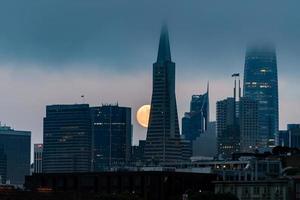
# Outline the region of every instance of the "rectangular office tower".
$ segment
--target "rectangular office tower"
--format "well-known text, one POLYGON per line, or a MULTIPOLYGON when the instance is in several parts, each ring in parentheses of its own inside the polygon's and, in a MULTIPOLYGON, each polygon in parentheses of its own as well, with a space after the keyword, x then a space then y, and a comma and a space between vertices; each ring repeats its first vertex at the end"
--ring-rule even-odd
POLYGON ((34 161, 33 165, 34 173, 42 173, 42 162, 43 148, 43 144, 34 144, 34 161))
POLYGON ((239 103, 239 115, 240 137, 240 151, 243 152, 254 152, 257 147, 258 147, 259 143, 259 137, 258 110, 258 102, 250 98, 246 97, 241 97, 239 103))
POLYGON ((112 170, 113 168, 117 168, 124 167, 128 162, 130 158, 132 139, 131 109, 127 107, 120 107, 117 105, 103 105, 100 107, 92 107, 91 110, 92 118, 93 150, 92 154, 93 160, 93 171, 101 171, 112 170))
POLYGON ((216 118, 217 120, 217 154, 223 158, 228 158, 230 157, 232 153, 239 152, 240 148, 240 131, 238 123, 236 107, 236 102, 235 98, 231 97, 228 98, 217 102, 216 118))
POLYGON ((91 170, 91 155, 92 141, 91 118, 89 104, 75 104, 73 105, 51 105, 46 107, 46 116, 44 119, 44 133, 43 142, 44 146, 42 163, 43 161, 43 173, 62 172, 86 172, 91 170))
POLYGON ((259 128, 260 146, 263 147, 273 146, 274 144, 275 137, 278 132, 278 123, 279 118, 278 109, 278 89, 277 66, 276 55, 275 48, 271 45, 260 45, 256 46, 252 46, 247 49, 245 60, 244 77, 244 96, 251 98, 258 101, 259 119, 259 128))
POLYGON ((31 132, 27 131, 18 131, 6 126, 0 126, 0 173, 1 183, 6 183, 21 186, 23 185, 25 180, 25 175, 30 175, 30 154, 31 136, 31 132))

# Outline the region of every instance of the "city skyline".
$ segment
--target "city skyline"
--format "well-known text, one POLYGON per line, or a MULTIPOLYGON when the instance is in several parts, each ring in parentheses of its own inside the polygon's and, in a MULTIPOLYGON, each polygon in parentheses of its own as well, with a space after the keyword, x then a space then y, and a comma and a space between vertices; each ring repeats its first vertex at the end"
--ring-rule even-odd
MULTIPOLYGON (((5 36, 0 37, 2 44, 0 48, 1 56, 1 69, 0 73, 2 97, 0 118, 2 122, 19 129, 32 131, 32 143, 42 142, 42 119, 45 114, 45 107, 50 104, 71 103, 80 103, 84 101, 93 105, 118 102, 122 106, 132 107, 133 117, 139 106, 150 104, 151 90, 151 64, 156 56, 157 40, 161 23, 161 19, 150 20, 149 24, 137 25, 131 30, 127 30, 122 26, 115 28, 119 23, 117 19, 113 19, 107 23, 100 21, 97 25, 87 24, 87 29, 103 25, 103 29, 96 28, 91 30, 92 36, 84 32, 80 34, 75 34, 70 31, 64 32, 57 31, 62 25, 71 23, 72 30, 77 30, 76 25, 91 20, 95 23, 96 10, 92 11, 93 16, 87 16, 81 20, 71 19, 74 13, 70 13, 66 3, 60 8, 59 12, 68 11, 69 16, 60 23, 55 23, 57 18, 47 16, 54 10, 49 2, 45 5, 41 4, 35 5, 44 8, 49 5, 47 12, 42 16, 46 23, 46 28, 38 20, 24 30, 24 35, 18 34, 19 28, 6 26, 5 36), (44 35, 44 31, 48 26, 53 31, 54 35, 44 35), (73 44, 77 50, 68 53, 73 44), (90 41, 83 40, 87 34, 90 41), (85 94, 85 100, 79 97, 85 94), (48 39, 54 43, 47 43, 48 39), (105 48, 100 48, 102 43, 105 48), (107 44, 102 40, 108 40, 107 44), (15 46, 15 40, 19 45, 15 46), (65 55, 63 51, 68 51, 65 55), (118 84, 113 84, 118 80, 118 84), (110 90, 105 89, 109 86, 110 90)), ((215 27, 220 21, 212 16, 216 13, 211 5, 203 15, 208 18, 212 26, 204 30, 200 28, 206 22, 201 20, 197 26, 196 19, 189 24, 175 24, 176 19, 180 22, 193 17, 189 15, 178 19, 171 14, 169 26, 172 33, 170 39, 173 45, 174 62, 177 62, 176 89, 179 119, 183 116, 184 111, 188 110, 190 97, 194 94, 203 93, 208 79, 211 84, 211 101, 210 106, 213 121, 215 118, 215 102, 231 94, 231 80, 230 76, 232 72, 243 72, 245 48, 247 42, 256 39, 257 34, 252 38, 247 35, 234 39, 230 34, 237 30, 241 29, 238 33, 242 35, 254 27, 258 28, 269 21, 265 19, 257 25, 250 23, 249 28, 235 21, 228 25, 229 29, 223 27, 224 35, 220 40, 215 41, 220 35, 215 27), (227 46, 228 50, 226 51, 218 46, 227 46), (209 36, 209 32, 216 33, 209 36), (191 29, 194 25, 196 29, 191 29)), ((280 116, 281 129, 285 127, 287 123, 297 123, 300 112, 294 109, 300 94, 293 85, 300 73, 296 70, 293 74, 288 71, 298 66, 296 40, 295 36, 297 32, 287 26, 286 31, 275 31, 274 35, 265 34, 265 37, 275 41, 277 48, 279 76, 280 116)), ((139 127, 134 118, 134 143, 137 144, 137 140, 145 136, 147 130, 139 127)), ((21 28, 30 25, 31 20, 36 14, 25 16, 21 28)), ((284 16, 292 25, 298 19, 292 19, 294 11, 291 5, 290 14, 284 16)), ((272 29, 270 25, 257 32, 263 32, 272 29)), ((258 8, 258 17, 262 14, 265 8, 258 8)), ((22 15, 15 15, 12 20, 19 20, 22 15)), ((275 10, 285 12, 278 5, 275 10)), ((225 20, 230 21, 234 17, 230 15, 225 20)), ((246 10, 243 5, 238 4, 242 10, 246 10)), ((269 18, 273 18, 272 12, 269 11, 269 18)), ((249 20, 246 13, 242 18, 249 20)), ((137 19, 132 19, 128 23, 133 23, 137 19)), ((93 6, 98 4, 92 3, 88 7, 93 6)), ((279 28, 283 26, 279 24, 275 28, 279 28)), ((232 10, 237 14, 241 11, 232 10)), ((12 4, 8 8, 15 8, 12 4)), ((1 12, 4 17, 6 12, 1 12)))

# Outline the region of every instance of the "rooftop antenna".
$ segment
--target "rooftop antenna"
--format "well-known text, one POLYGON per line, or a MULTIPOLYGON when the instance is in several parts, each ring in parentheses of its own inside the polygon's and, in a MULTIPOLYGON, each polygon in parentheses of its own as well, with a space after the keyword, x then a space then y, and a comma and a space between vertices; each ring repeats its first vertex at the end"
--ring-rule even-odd
POLYGON ((83 94, 81 95, 82 103, 85 104, 86 102, 85 95, 83 94))

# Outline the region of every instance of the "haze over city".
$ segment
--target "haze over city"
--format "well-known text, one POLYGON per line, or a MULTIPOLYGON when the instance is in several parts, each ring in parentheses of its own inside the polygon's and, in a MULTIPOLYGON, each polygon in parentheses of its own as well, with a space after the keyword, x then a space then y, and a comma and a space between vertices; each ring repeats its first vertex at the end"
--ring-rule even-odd
POLYGON ((45 115, 45 106, 51 104, 66 104, 87 102, 92 105, 98 105, 102 103, 119 103, 119 105, 132 107, 134 143, 146 136, 146 130, 136 123, 135 113, 140 106, 151 103, 152 63, 156 61, 159 34, 162 23, 167 22, 169 27, 172 57, 176 65, 176 91, 179 120, 188 109, 191 94, 206 92, 206 82, 210 81, 210 103, 212 119, 215 119, 215 102, 232 94, 232 83, 231 74, 235 72, 243 73, 246 46, 249 42, 265 40, 276 43, 279 82, 280 128, 285 128, 287 123, 299 123, 300 112, 297 108, 300 95, 297 85, 300 73, 299 46, 300 21, 298 13, 299 1, 291 1, 287 4, 281 1, 236 1, 230 0, 225 2, 209 1, 192 1, 183 3, 179 1, 150 2, 142 1, 84 1, 80 0, 66 1, 51 0, 38 2, 31 0, 22 2, 11 0, 2 2, 0 9, 0 22, 2 30, 0 36, 0 87, 2 94, 0 120, 15 129, 32 130, 32 143, 42 142, 43 124, 42 120, 45 115))

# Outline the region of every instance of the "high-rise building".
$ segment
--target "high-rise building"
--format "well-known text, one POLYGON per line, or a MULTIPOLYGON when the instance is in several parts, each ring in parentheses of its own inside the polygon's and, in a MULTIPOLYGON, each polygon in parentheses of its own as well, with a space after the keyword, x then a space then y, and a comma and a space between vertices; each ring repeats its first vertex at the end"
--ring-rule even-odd
POLYGON ((222 100, 217 102, 217 111, 216 115, 217 123, 217 152, 222 158, 226 158, 230 157, 232 153, 239 152, 240 148, 240 131, 238 122, 237 117, 236 106, 236 102, 235 98, 231 97, 226 98, 228 99, 222 100))
POLYGON ((275 136, 278 132, 278 122, 279 118, 278 109, 278 89, 277 66, 276 55, 275 48, 271 45, 260 45, 256 46, 248 47, 246 54, 245 60, 244 77, 244 96, 251 98, 258 101, 259 121, 258 119, 259 125, 260 147, 265 147, 274 145, 275 136))
POLYGON ((124 167, 129 161, 131 152, 132 136, 131 109, 127 107, 120 107, 117 105, 104 105, 100 107, 91 107, 92 119, 93 147, 93 170, 96 171, 110 170, 112 168, 124 167))
POLYGON ((207 91, 205 94, 201 95, 193 95, 190 104, 190 112, 186 112, 183 118, 182 119, 182 135, 184 135, 185 139, 192 141, 196 139, 202 133, 207 130, 207 128, 209 121, 209 90, 207 86, 207 91))
POLYGON ((43 148, 43 144, 34 144, 34 155, 33 172, 36 173, 42 173, 42 162, 43 148))
POLYGON ((90 109, 88 104, 76 104, 72 105, 52 105, 46 107, 46 116, 44 120, 43 154, 42 163, 43 173, 60 172, 86 172, 91 170, 92 132, 91 127, 91 118, 90 109))
POLYGON ((193 157, 212 157, 216 156, 217 142, 216 126, 216 122, 209 122, 207 128, 207 130, 193 141, 193 146, 192 144, 193 150, 193 157))
POLYGON ((259 128, 258 123, 258 103, 257 101, 247 97, 241 97, 239 103, 239 116, 240 138, 240 151, 243 152, 251 152, 255 150, 258 146, 259 142, 258 132, 259 128))
POLYGON ((0 164, 1 162, 0 170, 1 182, 4 183, 10 183, 10 184, 22 186, 25 180, 25 175, 30 175, 30 154, 31 136, 31 132, 27 131, 18 131, 6 126, 0 126, 0 164))
POLYGON ((177 162, 182 159, 181 144, 178 121, 177 107, 175 93, 175 63, 171 59, 171 54, 167 27, 164 26, 161 32, 157 60, 153 65, 153 86, 149 124, 147 132, 146 142, 144 154, 145 161, 155 163, 159 165, 163 165, 166 163, 172 163, 177 162))

